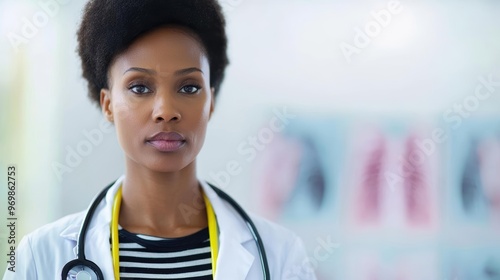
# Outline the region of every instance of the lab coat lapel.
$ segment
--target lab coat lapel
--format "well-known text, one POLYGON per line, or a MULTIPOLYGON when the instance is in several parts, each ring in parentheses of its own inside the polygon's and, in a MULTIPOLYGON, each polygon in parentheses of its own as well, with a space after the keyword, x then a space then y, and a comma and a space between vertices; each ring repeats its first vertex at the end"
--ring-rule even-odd
POLYGON ((247 276, 254 261, 254 257, 237 239, 232 237, 232 233, 227 231, 221 231, 220 238, 221 242, 220 243, 219 253, 217 263, 217 268, 215 280, 234 279, 247 279, 247 276))
POLYGON ((243 220, 230 204, 222 200, 206 182, 201 182, 204 191, 211 203, 217 219, 219 234, 219 253, 217 263, 217 268, 215 280, 236 279, 238 280, 247 278, 255 258, 243 244, 253 239, 243 220))
MULTIPOLYGON (((96 209, 88 229, 85 241, 85 253, 87 259, 97 264, 97 265, 101 270, 105 279, 114 279, 112 263, 110 241, 110 224, 113 200, 117 190, 124 178, 122 175, 109 190, 104 200, 96 209)), ((61 233, 61 237, 76 242, 73 250, 76 258, 77 258, 77 242, 81 225, 71 225, 61 233)))

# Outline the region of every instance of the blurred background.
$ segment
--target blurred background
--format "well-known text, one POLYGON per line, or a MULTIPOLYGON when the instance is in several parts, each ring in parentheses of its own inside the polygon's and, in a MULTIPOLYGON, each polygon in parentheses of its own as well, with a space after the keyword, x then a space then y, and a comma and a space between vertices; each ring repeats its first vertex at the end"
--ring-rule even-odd
MULTIPOLYGON (((303 238, 310 256, 297 271, 286 272, 285 279, 300 279, 306 270, 313 269, 320 279, 375 280, 496 280, 500 279, 500 0, 451 1, 235 0, 221 0, 227 19, 230 64, 212 117, 204 147, 198 158, 199 178, 216 184, 231 194, 246 208, 293 230, 303 238)), ((16 242, 28 232, 70 213, 84 210, 97 192, 124 172, 124 158, 112 127, 108 126, 101 113, 88 99, 76 52, 76 32, 85 1, 55 0, 0 0, 0 193, 0 271, 4 271, 7 261, 7 167, 15 165, 17 172, 16 212, 16 242)))

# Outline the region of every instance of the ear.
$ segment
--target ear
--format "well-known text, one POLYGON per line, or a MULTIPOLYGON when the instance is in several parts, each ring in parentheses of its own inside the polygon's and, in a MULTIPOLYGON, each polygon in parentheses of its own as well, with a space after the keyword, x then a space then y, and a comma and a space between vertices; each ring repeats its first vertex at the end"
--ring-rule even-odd
POLYGON ((100 94, 100 103, 102 111, 107 120, 112 123, 114 122, 113 113, 111 103, 111 93, 109 89, 101 89, 100 94))
POLYGON ((213 87, 211 87, 211 102, 210 106, 209 121, 211 117, 215 108, 215 88, 213 87))

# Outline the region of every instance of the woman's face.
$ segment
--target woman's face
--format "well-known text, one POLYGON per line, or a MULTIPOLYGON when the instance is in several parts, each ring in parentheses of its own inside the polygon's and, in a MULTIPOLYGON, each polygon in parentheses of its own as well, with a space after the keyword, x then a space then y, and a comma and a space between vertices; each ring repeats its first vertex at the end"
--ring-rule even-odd
POLYGON ((109 89, 101 90, 101 107, 107 119, 115 124, 118 138, 127 158, 128 163, 136 164, 158 172, 172 172, 180 170, 193 163, 203 144, 207 125, 214 107, 214 92, 210 85, 209 63, 201 44, 185 30, 172 27, 161 27, 139 38, 124 52, 117 56, 109 68, 109 89))

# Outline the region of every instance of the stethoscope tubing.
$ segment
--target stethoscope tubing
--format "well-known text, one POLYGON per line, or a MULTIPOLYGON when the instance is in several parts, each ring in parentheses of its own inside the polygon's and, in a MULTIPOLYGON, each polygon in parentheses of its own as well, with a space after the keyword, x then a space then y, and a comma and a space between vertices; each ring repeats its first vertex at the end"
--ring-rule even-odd
MULTIPOLYGON (((71 261, 64 266, 61 276, 63 280, 66 279, 70 269, 78 265, 90 267, 95 272, 99 280, 104 279, 102 272, 96 264, 86 259, 85 254, 85 241, 86 233, 96 209, 106 195, 108 191, 115 183, 115 181, 104 188, 94 199, 88 210, 81 227, 78 242, 78 248, 77 259, 71 261)), ((263 280, 271 280, 269 266, 265 249, 262 239, 255 225, 250 217, 238 203, 226 193, 220 189, 209 183, 208 184, 216 193, 220 197, 229 203, 244 220, 256 243, 259 254, 259 257, 263 273, 263 280)))
POLYGON ((90 224, 93 215, 100 202, 105 196, 110 188, 113 186, 114 182, 104 188, 93 200, 88 210, 83 222, 79 233, 78 244, 77 258, 67 263, 63 268, 61 274, 61 279, 67 279, 69 273, 71 269, 77 266, 84 266, 90 268, 96 275, 98 280, 104 279, 102 272, 98 266, 94 263, 86 259, 84 247, 84 242, 86 235, 88 227, 90 224))

